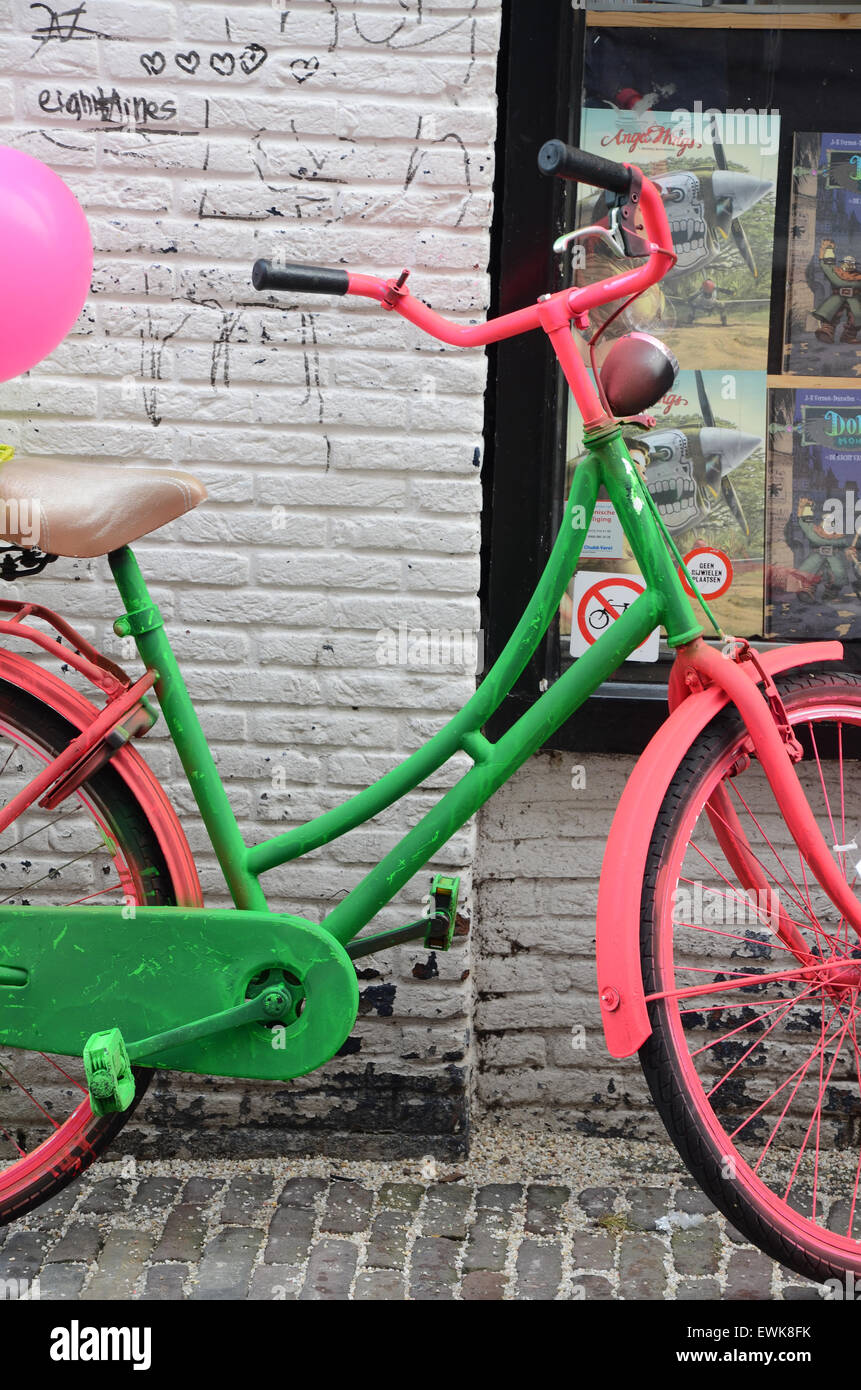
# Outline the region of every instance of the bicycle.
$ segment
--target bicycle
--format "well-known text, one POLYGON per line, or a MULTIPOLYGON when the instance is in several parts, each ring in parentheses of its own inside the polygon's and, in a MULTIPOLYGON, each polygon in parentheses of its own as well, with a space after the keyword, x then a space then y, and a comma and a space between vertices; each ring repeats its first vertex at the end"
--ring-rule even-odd
POLYGON ((307 823, 246 846, 156 607, 130 547, 134 540, 202 502, 205 491, 189 474, 13 459, 0 470, 0 493, 41 505, 43 549, 62 555, 106 555, 124 608, 114 631, 133 641, 145 672, 135 680, 49 609, 4 599, 0 633, 32 641, 94 684, 100 705, 30 658, 0 648, 0 733, 6 743, 0 832, 15 839, 0 860, 0 1040, 2 1044, 0 1221, 9 1222, 54 1194, 102 1153, 133 1111, 155 1068, 284 1082, 326 1063, 346 1041, 358 1012, 355 959, 407 940, 447 950, 455 925, 458 879, 436 874, 427 916, 398 928, 359 934, 446 842, 658 625, 676 654, 669 687, 670 716, 632 772, 608 838, 598 902, 598 985, 607 1044, 616 1058, 639 1054, 656 1106, 681 1157, 713 1202, 740 1231, 785 1265, 814 1279, 861 1268, 857 1123, 861 1082, 856 1016, 861 979, 861 913, 845 784, 861 731, 861 679, 839 668, 841 644, 823 641, 759 654, 745 641, 725 637, 699 599, 722 646, 708 646, 682 578, 697 592, 622 439, 615 411, 654 403, 675 371, 668 351, 644 334, 620 340, 593 381, 576 349, 571 325, 586 331, 591 308, 631 299, 659 280, 676 259, 659 192, 635 166, 611 163, 552 140, 540 150, 540 169, 606 190, 613 244, 640 264, 594 285, 544 295, 537 303, 475 326, 450 322, 410 295, 405 279, 257 261, 252 282, 259 289, 368 297, 447 344, 481 346, 539 328, 547 334, 584 421, 587 442, 546 568, 508 643, 465 706, 430 740, 370 787, 307 823), (572 578, 601 484, 614 506, 646 584, 644 590, 508 731, 492 743, 483 731, 550 625, 572 578), (260 880, 267 871, 327 844, 385 810, 461 751, 472 766, 319 923, 270 908, 260 880), (155 694, 235 906, 207 910, 188 844, 164 792, 134 746, 156 718, 155 694))

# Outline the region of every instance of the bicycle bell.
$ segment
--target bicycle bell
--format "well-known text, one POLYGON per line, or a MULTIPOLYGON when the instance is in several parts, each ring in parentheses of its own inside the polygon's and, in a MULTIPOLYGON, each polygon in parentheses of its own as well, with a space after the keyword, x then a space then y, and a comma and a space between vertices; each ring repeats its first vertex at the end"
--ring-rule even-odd
POLYGON ((679 369, 679 363, 667 346, 652 335, 639 331, 633 331, 617 340, 608 353, 600 370, 601 385, 614 416, 621 418, 640 414, 661 399, 672 387, 679 369))

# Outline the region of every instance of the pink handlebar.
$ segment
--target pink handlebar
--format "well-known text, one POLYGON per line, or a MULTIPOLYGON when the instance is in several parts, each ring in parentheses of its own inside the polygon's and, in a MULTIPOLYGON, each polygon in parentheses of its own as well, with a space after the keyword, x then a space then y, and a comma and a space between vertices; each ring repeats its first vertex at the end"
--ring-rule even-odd
POLYGON ((350 273, 347 293, 375 299, 389 309, 394 310, 432 336, 445 343, 464 347, 481 346, 520 334, 540 326, 539 306, 535 305, 474 325, 461 325, 445 318, 414 297, 405 288, 397 288, 394 280, 385 281, 371 276, 350 273))
POLYGON ((643 176, 640 197, 644 235, 651 249, 645 265, 584 287, 559 291, 536 304, 475 325, 460 325, 447 319, 416 299, 395 279, 386 280, 362 274, 348 273, 347 293, 373 299, 399 314, 442 342, 461 347, 485 346, 543 326, 549 333, 600 305, 639 294, 660 280, 676 261, 670 229, 658 188, 643 176))

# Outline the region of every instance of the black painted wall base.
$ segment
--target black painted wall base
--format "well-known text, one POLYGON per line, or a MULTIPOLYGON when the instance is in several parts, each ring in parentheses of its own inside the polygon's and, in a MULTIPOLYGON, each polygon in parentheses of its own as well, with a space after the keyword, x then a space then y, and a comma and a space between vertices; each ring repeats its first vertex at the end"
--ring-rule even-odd
POLYGON ((361 1070, 327 1070, 293 1083, 236 1082, 211 1078, 156 1074, 137 1111, 109 1151, 108 1158, 131 1154, 140 1159, 167 1157, 198 1158, 235 1158, 276 1157, 280 1154, 380 1159, 433 1155, 438 1158, 458 1158, 467 1154, 469 1139, 469 1079, 467 1069, 450 1063, 421 1073, 385 1073, 370 1062, 361 1070))

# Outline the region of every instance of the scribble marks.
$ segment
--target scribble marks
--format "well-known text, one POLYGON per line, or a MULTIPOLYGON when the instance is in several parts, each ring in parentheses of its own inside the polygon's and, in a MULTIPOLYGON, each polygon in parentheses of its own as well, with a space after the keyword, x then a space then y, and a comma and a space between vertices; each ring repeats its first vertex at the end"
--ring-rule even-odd
POLYGON ((44 12, 45 20, 32 31, 31 38, 38 43, 37 54, 47 44, 53 41, 62 44, 75 41, 90 41, 96 39, 112 41, 114 36, 88 27, 81 22, 86 14, 86 4, 82 3, 65 10, 57 10, 52 6, 39 0, 35 0, 30 5, 31 10, 44 12))

